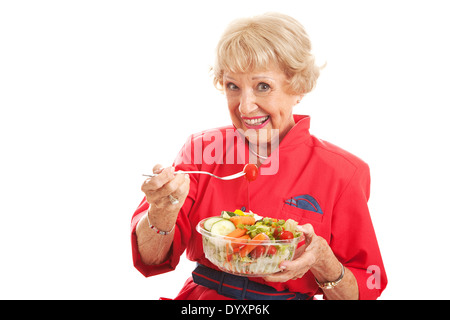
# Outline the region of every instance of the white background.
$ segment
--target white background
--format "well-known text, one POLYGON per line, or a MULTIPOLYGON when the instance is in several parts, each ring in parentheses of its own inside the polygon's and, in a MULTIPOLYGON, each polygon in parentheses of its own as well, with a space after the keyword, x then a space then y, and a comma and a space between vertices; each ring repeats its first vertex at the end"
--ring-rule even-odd
POLYGON ((450 299, 444 280, 448 279, 449 169, 448 125, 450 56, 448 33, 450 26, 446 1, 429 0, 425 1, 191 1, 1 1, 0 11, 0 299, 156 299, 161 296, 174 297, 193 268, 193 263, 183 260, 174 272, 146 279, 132 266, 129 228, 131 216, 143 196, 140 190, 142 172, 149 172, 156 162, 169 166, 189 134, 230 123, 224 97, 213 88, 209 72, 216 43, 225 26, 234 18, 272 11, 287 13, 298 19, 310 35, 318 63, 327 63, 316 88, 294 111, 312 116, 311 133, 340 146, 364 159, 371 166, 372 192, 369 204, 389 280, 382 299, 450 299))

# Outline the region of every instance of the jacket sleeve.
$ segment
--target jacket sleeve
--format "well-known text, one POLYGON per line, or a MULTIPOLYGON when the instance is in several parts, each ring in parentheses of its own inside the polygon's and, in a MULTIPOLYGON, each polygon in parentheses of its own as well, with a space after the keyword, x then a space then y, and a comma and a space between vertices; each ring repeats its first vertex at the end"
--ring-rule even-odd
MULTIPOLYGON (((136 231, 136 227, 141 218, 144 216, 149 206, 144 196, 144 198, 132 216, 131 223, 131 235, 132 257, 135 268, 140 271, 143 275, 147 277, 163 273, 174 270, 178 264, 181 256, 186 248, 190 238, 192 230, 189 218, 189 213, 194 203, 197 189, 197 181, 191 174, 190 179, 190 186, 189 193, 178 215, 174 231, 174 239, 169 254, 168 260, 158 265, 147 265, 143 263, 138 249, 136 231)), ((174 165, 176 170, 196 170, 195 166, 189 162, 191 162, 187 154, 191 149, 189 145, 191 140, 189 140, 179 153, 173 165, 174 165)))
POLYGON ((356 170, 349 182, 338 199, 333 210, 332 231, 330 245, 335 255, 354 275, 358 284, 360 300, 377 299, 385 288, 387 284, 387 278, 378 244, 376 236, 372 223, 367 203, 369 198, 370 190, 370 178, 369 167, 363 162, 356 170))

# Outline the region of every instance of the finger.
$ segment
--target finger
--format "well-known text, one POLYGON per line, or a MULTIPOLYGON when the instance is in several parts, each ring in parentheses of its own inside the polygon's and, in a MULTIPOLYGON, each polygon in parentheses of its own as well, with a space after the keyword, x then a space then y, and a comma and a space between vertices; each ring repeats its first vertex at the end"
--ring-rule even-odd
POLYGON ((309 224, 299 225, 297 226, 297 230, 301 231, 302 232, 307 236, 315 235, 314 229, 312 225, 308 223, 309 224))
MULTIPOLYGON (((183 179, 187 180, 183 182, 179 188, 174 191, 175 192, 170 193, 170 188, 163 192, 161 192, 157 195, 155 195, 156 200, 154 201, 158 201, 157 206, 160 207, 164 206, 165 207, 170 206, 171 208, 175 205, 177 207, 181 208, 183 205, 186 199, 189 192, 189 180, 185 178, 183 179), (169 193, 166 197, 166 194, 169 193)), ((151 199, 150 197, 150 201, 152 201, 151 199)))
POLYGON ((162 187, 159 190, 161 196, 167 196, 171 195, 175 196, 179 194, 178 190, 185 182, 185 178, 183 174, 176 174, 174 178, 168 182, 162 187))
POLYGON ((281 271, 276 273, 263 277, 264 280, 268 282, 285 282, 291 279, 292 279, 293 275, 290 274, 283 271, 281 271))
POLYGON ((297 259, 290 261, 284 261, 280 263, 280 267, 285 275, 291 279, 295 280, 304 276, 309 270, 313 264, 315 260, 314 255, 305 253, 297 259))
POLYGON ((306 249, 306 245, 304 243, 303 245, 297 248, 294 254, 294 258, 293 258, 294 260, 301 256, 303 254, 306 249))
POLYGON ((182 195, 178 192, 178 190, 184 182, 185 184, 185 178, 183 174, 178 174, 171 180, 156 190, 151 191, 147 195, 147 201, 151 203, 152 202, 160 200, 162 198, 169 197, 169 195, 171 195, 177 198, 178 197, 182 195))
POLYGON ((169 195, 169 199, 171 196, 173 197, 179 201, 179 206, 182 207, 186 199, 189 192, 190 182, 190 180, 187 174, 180 174, 180 176, 184 176, 184 180, 180 186, 179 188, 169 195))
POLYGON ((161 164, 156 164, 153 168, 153 173, 155 174, 159 174, 164 168, 161 164))
MULTIPOLYGON (((299 270, 302 266, 301 264, 297 265, 294 261, 283 261, 280 263, 280 267, 281 271, 264 277, 264 280, 274 282, 284 282, 289 280, 293 280, 303 276, 304 274, 307 270, 305 271, 299 270)), ((298 251, 296 252, 302 252, 304 248, 300 248, 296 250, 298 251)))
POLYGON ((180 176, 184 176, 184 180, 180 186, 172 195, 181 200, 182 199, 186 197, 189 192, 190 184, 190 179, 188 174, 179 174, 180 176))
POLYGON ((301 225, 297 226, 297 230, 302 232, 305 238, 305 242, 307 246, 311 243, 313 239, 316 235, 313 227, 311 224, 304 224, 306 225, 301 225))
POLYGON ((147 194, 149 192, 154 191, 159 189, 175 177, 174 172, 174 168, 172 167, 162 169, 159 174, 156 176, 145 180, 141 188, 143 192, 147 194))
POLYGON ((309 251, 310 252, 306 251, 304 253, 297 258, 291 261, 282 261, 280 264, 280 268, 284 270, 285 271, 292 271, 309 270, 316 260, 315 255, 313 252, 309 251))

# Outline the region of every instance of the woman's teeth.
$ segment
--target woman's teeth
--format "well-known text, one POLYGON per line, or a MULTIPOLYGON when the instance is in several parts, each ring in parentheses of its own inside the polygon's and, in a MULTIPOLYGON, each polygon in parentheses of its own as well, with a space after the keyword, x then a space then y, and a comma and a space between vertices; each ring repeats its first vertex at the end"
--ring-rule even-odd
POLYGON ((260 125, 261 124, 268 120, 269 116, 265 116, 267 117, 263 117, 254 119, 244 119, 244 122, 249 125, 254 126, 260 125))

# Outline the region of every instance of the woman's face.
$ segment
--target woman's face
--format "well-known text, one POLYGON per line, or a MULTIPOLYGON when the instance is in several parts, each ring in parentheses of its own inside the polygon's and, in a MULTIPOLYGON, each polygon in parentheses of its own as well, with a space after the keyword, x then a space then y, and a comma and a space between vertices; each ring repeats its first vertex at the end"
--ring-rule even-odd
POLYGON ((243 130, 248 140, 252 143, 258 142, 261 147, 261 142, 269 144, 277 138, 279 142, 295 124, 292 112, 293 106, 298 103, 302 96, 289 93, 287 77, 283 71, 276 66, 272 66, 266 70, 256 71, 248 73, 242 73, 224 72, 223 80, 225 92, 232 121, 235 127, 243 130))

